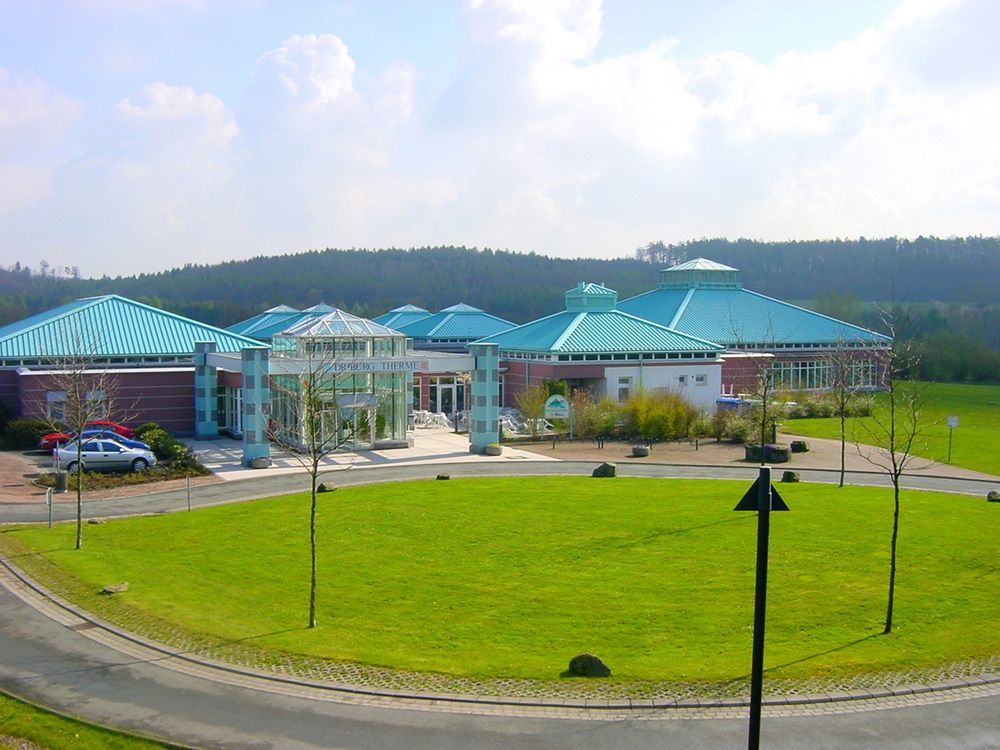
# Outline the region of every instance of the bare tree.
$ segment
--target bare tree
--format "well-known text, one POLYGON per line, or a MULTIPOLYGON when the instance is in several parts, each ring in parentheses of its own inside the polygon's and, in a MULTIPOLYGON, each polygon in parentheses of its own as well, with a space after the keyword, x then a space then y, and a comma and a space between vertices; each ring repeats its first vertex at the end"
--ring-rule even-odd
POLYGON ((82 549, 82 505, 84 474, 82 433, 91 421, 114 418, 121 423, 131 418, 126 411, 129 407, 121 402, 118 378, 100 360, 100 332, 85 330, 72 320, 64 322, 57 335, 58 339, 54 347, 59 354, 44 358, 44 365, 49 371, 45 374, 46 390, 45 398, 36 404, 39 415, 55 431, 67 430, 75 435, 76 458, 66 466, 76 478, 76 549, 82 549))
POLYGON ((316 627, 316 598, 318 571, 317 538, 316 533, 318 479, 324 458, 353 441, 360 427, 374 428, 369 418, 360 419, 355 412, 358 404, 342 407, 338 405, 338 382, 354 375, 339 375, 334 372, 335 353, 329 338, 305 336, 298 338, 294 360, 296 373, 275 375, 271 381, 272 405, 268 430, 269 438, 289 448, 293 457, 305 468, 310 478, 310 585, 308 627, 316 627))
POLYGON ((843 487, 845 483, 847 434, 847 420, 851 405, 859 393, 875 386, 875 374, 867 371, 872 365, 872 358, 878 350, 873 346, 851 346, 845 337, 840 337, 834 350, 830 352, 828 359, 830 392, 834 407, 834 411, 839 420, 840 436, 840 457, 839 486, 843 487))
MULTIPOLYGON (((900 510, 900 490, 902 478, 918 459, 914 451, 919 447, 923 434, 920 409, 926 399, 928 386, 907 379, 917 363, 917 357, 910 344, 897 342, 892 349, 881 352, 880 377, 885 396, 874 409, 869 421, 860 429, 870 444, 857 443, 857 450, 861 456, 888 476, 893 487, 893 519, 890 546, 890 565, 886 613, 883 634, 892 632, 900 510)), ((890 332, 896 333, 890 321, 886 321, 890 332)))

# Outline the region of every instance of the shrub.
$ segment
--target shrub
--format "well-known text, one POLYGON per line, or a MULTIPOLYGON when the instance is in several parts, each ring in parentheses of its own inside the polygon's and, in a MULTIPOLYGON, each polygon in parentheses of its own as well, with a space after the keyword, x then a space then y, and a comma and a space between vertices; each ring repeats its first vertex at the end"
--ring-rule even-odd
POLYGON ((689 426, 688 433, 688 437, 695 438, 718 437, 717 433, 717 429, 714 416, 702 412, 693 419, 689 426))
POLYGON ((148 422, 139 426, 135 432, 136 438, 148 444, 158 460, 169 463, 172 469, 183 470, 204 471, 204 468, 193 451, 167 432, 157 424, 152 422, 148 422))
POLYGON ((45 420, 37 419, 23 418, 9 421, 4 431, 4 443, 7 448, 13 450, 29 450, 37 448, 41 436, 52 431, 52 425, 45 420))
POLYGON ((161 460, 166 460, 172 458, 174 446, 181 445, 175 438, 165 431, 159 428, 146 430, 139 439, 148 444, 155 455, 161 460))
POLYGON ((737 442, 744 443, 754 430, 754 426, 749 420, 739 417, 734 417, 724 421, 724 429, 723 438, 737 442))
POLYGON ((652 391, 640 390, 622 406, 626 433, 659 440, 672 440, 687 436, 690 425, 697 415, 697 411, 679 394, 666 390, 658 390, 652 391))
POLYGON ((135 428, 135 439, 148 443, 149 441, 145 439, 144 435, 151 431, 156 430, 163 431, 162 427, 158 424, 154 422, 146 422, 135 428))
POLYGON ((584 389, 577 389, 572 395, 572 404, 574 420, 574 435, 581 437, 609 436, 614 434, 620 421, 620 414, 618 404, 611 399, 606 397, 598 403, 593 402, 590 392, 584 389))

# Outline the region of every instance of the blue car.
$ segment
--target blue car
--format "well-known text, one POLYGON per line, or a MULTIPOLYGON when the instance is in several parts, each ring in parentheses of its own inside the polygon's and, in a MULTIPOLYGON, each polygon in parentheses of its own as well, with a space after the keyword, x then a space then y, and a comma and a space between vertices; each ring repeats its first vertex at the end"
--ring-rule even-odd
POLYGON ((149 451, 151 447, 142 441, 126 438, 117 433, 112 430, 106 429, 88 429, 82 431, 82 437, 86 440, 99 439, 97 440, 111 439, 126 447, 131 448, 149 451))

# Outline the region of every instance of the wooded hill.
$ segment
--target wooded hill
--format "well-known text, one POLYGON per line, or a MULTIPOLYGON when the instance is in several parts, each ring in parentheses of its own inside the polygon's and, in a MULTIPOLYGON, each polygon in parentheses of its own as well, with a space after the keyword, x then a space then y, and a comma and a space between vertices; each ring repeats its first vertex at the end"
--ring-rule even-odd
POLYGON ((745 287, 781 299, 819 299, 832 293, 850 293, 860 300, 893 303, 937 302, 971 304, 992 304, 997 302, 997 278, 1000 273, 1000 237, 976 237, 941 239, 921 237, 914 240, 877 239, 764 242, 753 240, 702 239, 669 246, 657 241, 635 252, 638 259, 663 267, 695 257, 703 257, 741 269, 745 287))
POLYGON ((952 239, 922 238, 912 241, 891 239, 790 242, 708 239, 668 246, 657 242, 635 251, 635 257, 610 260, 550 258, 542 255, 455 247, 379 250, 327 250, 206 265, 190 265, 164 272, 128 277, 94 279, 63 277, 19 267, 0 271, 0 325, 80 297, 114 292, 224 327, 280 303, 302 308, 322 301, 370 317, 409 302, 433 311, 462 301, 519 324, 563 309, 563 293, 580 281, 599 282, 618 291, 621 299, 655 287, 661 268, 696 257, 704 257, 742 269, 745 287, 782 299, 800 301, 816 300, 828 306, 867 300, 902 303, 937 302, 987 306, 995 301, 1000 258, 1000 238, 973 237, 952 239))

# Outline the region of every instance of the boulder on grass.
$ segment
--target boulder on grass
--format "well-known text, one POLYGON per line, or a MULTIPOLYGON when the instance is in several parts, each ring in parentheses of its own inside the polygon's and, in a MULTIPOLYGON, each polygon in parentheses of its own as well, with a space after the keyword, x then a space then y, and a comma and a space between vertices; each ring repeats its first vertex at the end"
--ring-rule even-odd
POLYGON ((591 677, 606 677, 611 675, 611 669, 598 657, 592 654, 586 653, 582 653, 572 658, 569 663, 569 673, 576 676, 591 677))
POLYGON ((798 473, 793 471, 787 471, 786 469, 783 473, 780 481, 790 483, 799 482, 800 478, 798 473))
POLYGON ((1000 492, 994 490, 988 493, 986 498, 988 502, 1000 502, 1000 492))
POLYGON ((612 462, 605 462, 593 470, 592 476, 597 478, 616 477, 616 464, 612 462))
POLYGON ((446 473, 441 473, 436 476, 437 481, 438 480, 450 480, 450 475, 446 473))
POLYGON ((123 592, 128 590, 129 585, 126 581, 121 583, 110 584, 103 587, 101 593, 105 595, 110 595, 123 592))

